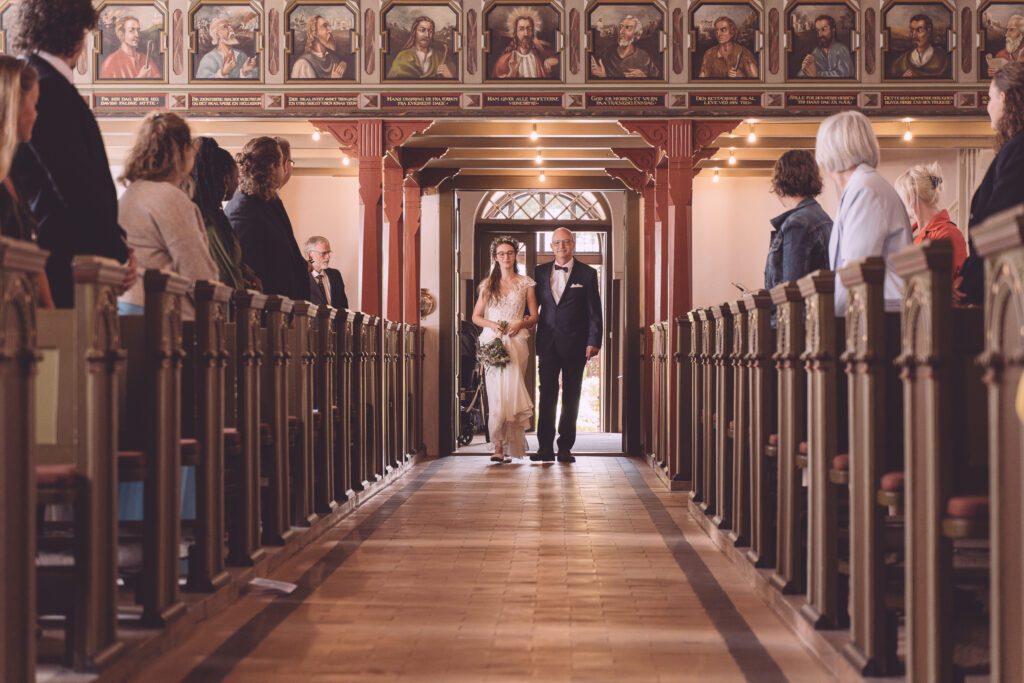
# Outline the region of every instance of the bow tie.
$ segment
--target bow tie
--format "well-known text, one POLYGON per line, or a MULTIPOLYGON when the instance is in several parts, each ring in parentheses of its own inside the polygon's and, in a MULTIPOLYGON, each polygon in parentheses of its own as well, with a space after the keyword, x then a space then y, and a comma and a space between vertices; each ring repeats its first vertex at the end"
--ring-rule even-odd
POLYGON ((567 267, 560 266, 556 264, 553 265, 554 269, 557 270, 563 271, 568 273, 570 269, 567 267))

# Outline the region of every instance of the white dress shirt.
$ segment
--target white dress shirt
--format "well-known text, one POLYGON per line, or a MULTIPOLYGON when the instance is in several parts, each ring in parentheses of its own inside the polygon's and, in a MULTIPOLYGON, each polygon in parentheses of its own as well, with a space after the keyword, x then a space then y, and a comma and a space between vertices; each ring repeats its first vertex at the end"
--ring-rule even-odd
POLYGON ((518 78, 539 78, 539 71, 536 54, 532 50, 526 53, 517 52, 516 57, 518 61, 518 78))
POLYGON ((862 164, 857 167, 843 191, 829 241, 830 264, 835 274, 835 314, 845 318, 848 302, 848 292, 841 282, 838 271, 847 264, 871 256, 884 257, 886 268, 883 293, 886 309, 899 311, 905 283, 892 269, 891 256, 913 242, 906 209, 893 187, 869 165, 862 164))
POLYGON ((559 270, 555 268, 557 262, 552 262, 551 277, 550 282, 554 301, 558 303, 568 283, 568 281, 574 262, 573 258, 564 267, 568 268, 568 271, 559 270))
POLYGON ((73 83, 73 72, 71 67, 62 59, 52 54, 45 51, 38 51, 37 54, 40 58, 46 61, 54 67, 60 74, 66 78, 69 83, 73 83))
POLYGON ((331 297, 331 289, 330 282, 325 272, 320 272, 315 270, 311 272, 314 279, 320 277, 326 294, 327 304, 330 305, 332 300, 331 297))

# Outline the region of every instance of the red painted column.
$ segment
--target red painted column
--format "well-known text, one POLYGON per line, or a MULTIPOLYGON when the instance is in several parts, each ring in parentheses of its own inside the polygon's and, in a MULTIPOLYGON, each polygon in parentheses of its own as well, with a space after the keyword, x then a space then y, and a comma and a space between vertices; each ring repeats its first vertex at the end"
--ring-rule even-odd
POLYGON ((656 316, 658 320, 665 320, 668 315, 668 299, 665 295, 666 283, 664 263, 665 255, 670 254, 668 247, 668 170, 667 160, 663 160, 662 164, 655 170, 655 189, 656 221, 659 227, 656 237, 660 258, 653 275, 657 280, 655 284, 656 291, 660 292, 656 316))
POLYGON ((421 256, 420 233, 421 201, 421 188, 416 174, 411 174, 404 182, 404 255, 404 307, 403 322, 413 325, 419 325, 420 319, 419 299, 421 256))
POLYGON ((384 215, 388 225, 387 299, 386 316, 388 320, 397 321, 402 320, 402 277, 404 273, 404 264, 403 253, 405 249, 403 227, 404 171, 399 162, 389 155, 384 159, 384 186, 383 197, 384 215))

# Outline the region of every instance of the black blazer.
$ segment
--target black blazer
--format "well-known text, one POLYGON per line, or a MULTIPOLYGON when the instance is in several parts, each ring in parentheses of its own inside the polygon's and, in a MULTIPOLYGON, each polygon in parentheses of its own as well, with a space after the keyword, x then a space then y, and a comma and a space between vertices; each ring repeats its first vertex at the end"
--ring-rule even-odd
POLYGON ((559 356, 582 355, 587 345, 600 348, 602 341, 602 313, 597 273, 595 269, 575 259, 565 289, 558 303, 554 299, 550 283, 553 262, 540 265, 535 269, 536 293, 540 316, 536 337, 536 352, 540 355, 556 352, 559 356))
POLYGON ((328 280, 330 288, 330 302, 325 302, 319 286, 316 283, 311 272, 309 275, 310 301, 318 306, 327 303, 331 306, 340 310, 345 310, 349 307, 343 279, 339 270, 328 268, 324 271, 328 280))
POLYGON ((40 97, 37 107, 38 115, 29 148, 23 144, 16 157, 10 174, 37 219, 39 245, 52 253, 46 266, 49 282, 57 307, 73 307, 72 256, 79 254, 93 254, 125 262, 129 256, 125 234, 118 224, 118 200, 105 148, 96 120, 77 89, 46 60, 34 55, 28 58, 39 74, 40 97))
POLYGON ((1004 144, 991 163, 982 181, 971 200, 968 228, 970 253, 961 270, 962 279, 960 290, 965 296, 965 303, 979 305, 983 303, 984 277, 983 261, 976 252, 971 231, 992 215, 1024 203, 1024 132, 1020 132, 1004 144))
POLYGON ((296 300, 308 300, 310 296, 310 279, 306 261, 302 256, 293 234, 291 223, 279 200, 265 200, 256 196, 246 194, 239 190, 225 207, 225 212, 242 247, 243 260, 262 281, 264 293, 281 295, 296 300))

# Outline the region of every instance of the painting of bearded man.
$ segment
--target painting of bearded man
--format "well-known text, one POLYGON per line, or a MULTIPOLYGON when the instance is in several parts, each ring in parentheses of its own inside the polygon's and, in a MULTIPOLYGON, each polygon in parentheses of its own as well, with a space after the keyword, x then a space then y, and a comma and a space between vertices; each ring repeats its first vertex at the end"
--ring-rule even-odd
POLYGON ((908 4, 896 4, 890 7, 885 16, 886 27, 890 35, 890 47, 886 54, 886 76, 890 79, 925 79, 934 80, 951 78, 952 64, 948 50, 946 34, 952 23, 952 14, 945 5, 933 4, 908 4), (909 12, 914 12, 908 20, 903 17, 909 12), (900 25, 901 20, 908 23, 900 25))
POLYGON ((351 50, 351 23, 336 20, 338 25, 332 26, 332 22, 321 13, 306 17, 304 22, 300 16, 297 21, 293 19, 293 26, 301 26, 304 39, 302 52, 292 62, 290 72, 290 80, 355 80, 354 61, 351 50), (345 42, 340 41, 336 35, 337 29, 341 29, 342 36, 348 35, 347 48, 345 42))
POLYGON ((620 20, 615 36, 615 43, 595 56, 591 55, 590 68, 591 78, 616 80, 635 79, 659 79, 661 75, 661 68, 648 51, 638 46, 637 42, 645 35, 644 27, 638 18, 628 14, 620 20))
POLYGON ((560 59, 549 42, 541 39, 538 34, 544 26, 544 21, 537 10, 531 7, 519 7, 510 11, 506 18, 508 44, 490 69, 490 79, 560 79, 559 68, 560 59))
POLYGON ((412 21, 408 39, 389 65, 386 78, 390 80, 451 79, 456 79, 456 66, 451 57, 448 42, 435 43, 435 21, 427 16, 419 16, 412 21))

